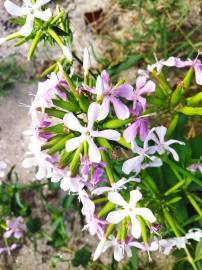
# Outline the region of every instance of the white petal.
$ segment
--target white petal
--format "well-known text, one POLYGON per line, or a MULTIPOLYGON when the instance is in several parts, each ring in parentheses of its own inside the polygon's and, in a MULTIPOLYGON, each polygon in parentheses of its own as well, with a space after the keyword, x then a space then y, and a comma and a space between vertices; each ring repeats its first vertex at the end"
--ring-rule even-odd
POLYGON ((35 9, 38 9, 44 5, 51 1, 52 0, 37 0, 35 5, 34 6, 35 9))
POLYGON ((37 180, 41 180, 45 178, 46 178, 46 168, 44 167, 39 167, 39 168, 36 174, 36 178, 37 180))
POLYGON ((84 49, 83 62, 83 67, 85 72, 88 72, 89 68, 90 70, 91 64, 90 53, 88 48, 86 48, 84 49))
POLYGON ((34 158, 28 158, 24 159, 24 161, 22 163, 22 167, 25 168, 30 168, 37 165, 37 161, 36 158, 32 157, 34 158))
POLYGON ((106 239, 102 239, 99 243, 97 247, 93 256, 93 261, 97 260, 103 251, 103 247, 106 241, 106 239))
POLYGON ((140 239, 141 233, 141 228, 140 224, 135 215, 131 214, 130 216, 132 225, 131 232, 134 237, 138 239, 139 237, 140 239))
POLYGON ((156 221, 156 217, 155 217, 150 209, 146 208, 136 208, 135 210, 135 214, 138 215, 142 216, 142 217, 151 223, 155 222, 156 221))
POLYGON ((108 200, 114 203, 114 204, 122 206, 123 208, 127 208, 128 204, 118 192, 110 192, 108 195, 108 200))
POLYGON ((5 9, 6 7, 7 12, 14 16, 23 16, 28 14, 29 12, 30 11, 26 8, 24 8, 20 7, 8 0, 6 0, 4 4, 5 9))
POLYGON ((118 141, 120 138, 120 133, 114 130, 108 129, 110 130, 94 131, 90 134, 94 137, 98 137, 105 138, 109 140, 118 141))
POLYGON ((170 152, 172 155, 175 161, 179 161, 179 157, 177 153, 174 149, 170 147, 166 147, 166 150, 170 152))
POLYGON ((99 187, 95 189, 91 192, 93 194, 100 195, 105 192, 108 192, 112 190, 112 188, 108 187, 99 187))
POLYGON ((158 126, 160 127, 157 127, 154 129, 157 134, 159 138, 160 144, 164 144, 165 140, 166 139, 164 139, 166 134, 167 128, 163 126, 158 126))
POLYGON ((101 105, 100 112, 99 116, 97 120, 101 120, 100 121, 104 119, 108 116, 110 108, 110 102, 109 98, 105 97, 103 100, 103 103, 101 105))
POLYGON ((137 173, 139 173, 141 169, 141 165, 144 159, 144 157, 140 156, 139 156, 129 159, 123 163, 122 171, 126 174, 130 174, 133 171, 137 173))
POLYGON ((75 131, 82 132, 83 128, 80 123, 79 121, 74 114, 70 112, 71 113, 68 113, 64 116, 63 121, 66 127, 67 127, 71 130, 75 131))
POLYGON ((44 10, 46 11, 35 10, 34 12, 34 16, 44 21, 47 21, 51 18, 52 14, 51 10, 49 9, 44 10))
POLYGON ((126 210, 116 210, 118 211, 113 211, 109 213, 106 219, 109 223, 113 224, 117 224, 121 222, 128 214, 126 210))
POLYGON ((89 158, 91 162, 100 163, 101 159, 101 155, 99 150, 95 143, 94 142, 91 138, 89 138, 87 139, 89 147, 88 152, 89 158))
POLYGON ((22 36, 27 36, 31 34, 33 28, 34 16, 32 14, 28 14, 27 16, 25 25, 23 26, 19 32, 22 36))
POLYGON ((123 260, 124 256, 124 254, 122 246, 119 244, 117 244, 114 248, 114 259, 119 262, 122 260, 123 260))
POLYGON ((63 53, 67 59, 68 59, 71 63, 73 58, 72 55, 71 51, 68 47, 64 46, 61 46, 63 53))
POLYGON ((100 105, 95 102, 94 102, 92 103, 91 103, 88 109, 88 128, 90 131, 93 127, 95 121, 97 120, 100 113, 100 105))
POLYGON ((130 192, 130 200, 129 204, 131 208, 137 207, 136 206, 137 202, 142 199, 142 195, 140 191, 137 189, 130 192))
POLYGON ((71 139, 66 142, 66 151, 69 152, 73 151, 79 147, 82 143, 84 141, 83 136, 78 136, 80 137, 76 137, 71 139))
POLYGON ((103 81, 101 76, 100 75, 97 77, 96 84, 96 93, 98 97, 98 98, 102 97, 104 90, 104 86, 103 81))

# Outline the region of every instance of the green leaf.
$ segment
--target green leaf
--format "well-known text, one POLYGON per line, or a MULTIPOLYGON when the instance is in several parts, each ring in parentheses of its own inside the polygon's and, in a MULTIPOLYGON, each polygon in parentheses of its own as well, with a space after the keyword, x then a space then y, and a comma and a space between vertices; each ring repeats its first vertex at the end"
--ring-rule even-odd
POLYGON ((197 244, 195 252, 195 261, 197 261, 202 260, 202 238, 198 244, 197 244))
POLYGON ((42 225, 40 219, 38 218, 34 218, 32 219, 33 218, 29 219, 27 223, 26 224, 28 229, 31 233, 35 233, 39 231, 40 230, 42 225))
POLYGON ((72 260, 72 262, 71 260, 73 266, 76 267, 80 266, 80 265, 84 267, 88 267, 87 266, 90 260, 91 256, 91 254, 86 246, 85 246, 80 249, 81 250, 76 251, 72 260))

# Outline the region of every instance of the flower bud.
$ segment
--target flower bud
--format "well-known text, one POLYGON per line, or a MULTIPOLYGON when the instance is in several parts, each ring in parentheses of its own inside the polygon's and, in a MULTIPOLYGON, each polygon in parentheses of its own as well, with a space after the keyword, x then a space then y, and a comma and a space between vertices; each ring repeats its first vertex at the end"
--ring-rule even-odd
POLYGON ((96 88, 97 98, 99 101, 101 99, 104 91, 104 86, 103 81, 101 76, 99 75, 97 78, 96 84, 96 88))
POLYGON ((91 66, 90 52, 89 52, 88 48, 85 48, 84 51, 83 59, 83 63, 84 75, 88 75, 88 72, 91 66))
POLYGON ((202 108, 200 107, 191 107, 185 106, 181 108, 176 111, 183 113, 185 115, 191 116, 196 115, 202 116, 202 108))
POLYGON ((68 62, 72 62, 73 58, 72 59, 72 54, 70 50, 67 46, 62 45, 61 47, 64 55, 65 55, 65 57, 70 61, 68 62))

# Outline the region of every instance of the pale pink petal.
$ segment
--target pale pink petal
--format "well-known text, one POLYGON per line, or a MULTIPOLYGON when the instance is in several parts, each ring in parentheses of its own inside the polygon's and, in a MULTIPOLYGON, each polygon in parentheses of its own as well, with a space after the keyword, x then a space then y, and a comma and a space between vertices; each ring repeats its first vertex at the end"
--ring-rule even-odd
POLYGON ((146 76, 139 76, 136 81, 136 86, 137 90, 135 91, 137 91, 142 88, 145 84, 147 80, 146 76))
POLYGON ((135 214, 138 215, 142 216, 143 218, 151 223, 155 222, 156 220, 156 218, 150 209, 146 208, 136 208, 135 210, 135 214))
POLYGON ((83 136, 78 136, 80 137, 76 137, 71 139, 66 142, 66 151, 69 152, 73 151, 79 147, 83 142, 84 140, 83 136))
POLYGON ((117 205, 122 206, 122 207, 127 208, 128 204, 118 192, 110 192, 108 195, 108 200, 112 202, 117 205))
POLYGON ((20 30, 19 33, 23 36, 27 36, 31 34, 33 27, 34 18, 33 14, 28 14, 26 20, 25 24, 23 26, 20 30))
POLYGON ((79 121, 74 114, 70 112, 71 113, 68 113, 64 116, 63 121, 66 127, 67 127, 71 130, 81 132, 83 131, 83 127, 81 125, 79 121))
POLYGON ((147 81, 145 85, 143 85, 145 86, 141 88, 139 92, 141 94, 139 95, 150 93, 155 91, 155 87, 156 87, 154 82, 150 80, 148 81, 147 81))
POLYGON ((96 84, 96 93, 98 97, 102 97, 103 95, 104 90, 104 86, 103 81, 101 76, 100 75, 97 77, 96 84))
POLYGON ((93 127, 95 121, 97 120, 100 113, 100 105, 95 102, 94 102, 92 103, 91 103, 88 109, 88 128, 90 131, 93 127))
POLYGON ((105 91, 109 90, 110 86, 110 84, 109 86, 110 80, 109 75, 106 71, 105 69, 104 71, 102 71, 101 75, 103 82, 105 90, 105 91))
POLYGON ((136 122, 134 123, 129 126, 124 131, 123 136, 127 143, 128 141, 128 143, 135 139, 136 138, 138 130, 139 127, 136 125, 136 122))
POLYGON ((9 13, 14 16, 24 16, 28 14, 29 12, 30 11, 26 8, 23 8, 18 6, 12 2, 8 0, 6 0, 4 4, 4 6, 8 13, 9 13))
POLYGON ((128 107, 124 104, 118 99, 114 97, 113 98, 112 96, 111 101, 113 104, 116 115, 118 118, 123 120, 129 118, 130 114, 128 107))
POLYGON ((109 213, 106 219, 107 221, 108 222, 112 224, 117 224, 121 222, 127 215, 128 213, 124 210, 116 210, 118 211, 113 211, 109 213))
POLYGON ((103 251, 103 248, 105 244, 106 240, 104 237, 99 243, 94 253, 93 257, 93 261, 97 260, 100 256, 103 251))
POLYGON ((110 130, 95 131, 91 132, 91 135, 94 137, 98 137, 105 138, 109 140, 111 140, 118 141, 120 138, 120 133, 114 130, 108 129, 110 130))
POLYGON ((195 73, 195 77, 197 84, 202 85, 202 64, 195 64, 194 67, 195 73))
POLYGON ((167 130, 167 128, 163 126, 158 126, 160 127, 157 127, 154 129, 157 134, 159 139, 159 143, 162 144, 166 143, 165 142, 164 139, 165 141, 165 137, 167 130))
POLYGON ((169 145, 177 143, 181 145, 185 145, 185 143, 181 141, 172 139, 167 141, 166 140, 166 144, 165 142, 166 146, 170 146, 169 145))
POLYGON ((129 100, 129 98, 130 100, 133 92, 133 87, 130 85, 126 83, 124 83, 114 90, 115 97, 116 96, 120 96, 125 98, 129 100))
POLYGON ((87 139, 89 147, 88 152, 89 158, 91 162, 100 163, 101 159, 101 155, 99 149, 91 138, 89 138, 87 139))

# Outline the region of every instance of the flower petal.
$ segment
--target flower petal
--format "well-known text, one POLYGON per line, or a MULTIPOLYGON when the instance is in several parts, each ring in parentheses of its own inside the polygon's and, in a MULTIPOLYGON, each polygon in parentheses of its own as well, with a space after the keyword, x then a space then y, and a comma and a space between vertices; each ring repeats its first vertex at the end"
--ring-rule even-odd
POLYGON ((124 130, 123 135, 124 138, 128 143, 134 140, 134 138, 136 138, 139 126, 138 126, 136 122, 135 122, 129 126, 124 130))
POLYGON ((128 118, 130 115, 130 113, 128 107, 124 104, 118 99, 114 97, 113 98, 112 96, 111 101, 113 104, 116 115, 118 118, 123 120, 128 118))
POLYGON ((64 56, 71 62, 72 62, 72 58, 73 59, 71 50, 66 46, 62 45, 64 46, 61 46, 64 56))
POLYGON ((105 69, 104 71, 102 71, 101 75, 103 82, 105 90, 107 90, 111 87, 109 86, 110 80, 109 75, 105 69))
POLYGON ((74 114, 70 112, 71 113, 68 113, 64 116, 63 121, 65 126, 69 128, 71 130, 75 131, 82 132, 84 128, 81 125, 79 121, 74 114))
POLYGON ((155 91, 156 86, 154 82, 150 80, 148 81, 147 81, 143 88, 140 89, 140 93, 141 95, 144 94, 150 93, 155 91))
POLYGON ((34 12, 34 16, 44 21, 47 21, 51 18, 52 14, 51 9, 46 9, 45 11, 35 10, 34 12))
POLYGON ((113 211, 109 213, 106 219, 107 221, 108 222, 112 224, 117 224, 121 222, 128 214, 125 210, 116 210, 118 211, 113 211))
POLYGON ((142 216, 142 217, 151 223, 155 222, 156 220, 156 218, 150 209, 146 208, 136 208, 135 210, 135 214, 138 215, 142 216))
POLYGON ((6 0, 4 4, 4 6, 8 13, 9 13, 14 16, 24 16, 28 14, 29 13, 29 9, 20 7, 15 4, 12 2, 8 0, 6 0))
POLYGON ((34 4, 35 9, 38 9, 42 7, 42 6, 47 4, 47 3, 51 1, 52 0, 37 0, 35 6, 34 4))
POLYGON ((97 120, 101 120, 100 121, 104 119, 108 116, 110 108, 110 99, 108 97, 104 97, 103 101, 100 107, 100 112, 99 116, 97 120))
POLYGON ((195 75, 196 83, 200 85, 202 85, 202 64, 196 64, 194 65, 195 75))
POLYGON ((105 138, 109 140, 118 141, 120 138, 120 133, 114 130, 108 129, 110 130, 94 131, 90 134, 94 137, 98 137, 105 138))
POLYGON ((91 192, 93 194, 100 195, 105 192, 108 192, 112 190, 112 188, 108 187, 99 187, 95 189, 91 192))
POLYGON ((91 162, 100 163, 101 159, 101 155, 99 150, 95 143, 94 142, 91 138, 89 138, 87 139, 89 147, 88 152, 89 158, 91 162))
POLYGON ((126 174, 130 174, 133 171, 137 173, 139 173, 141 169, 141 165, 144 159, 144 157, 140 156, 139 156, 129 159, 123 163, 122 171, 126 174))
POLYGON ((121 244, 117 244, 114 248, 114 258, 117 262, 121 262, 119 261, 123 260, 124 256, 123 248, 122 248, 121 244))
POLYGON ((93 261, 97 260, 100 256, 103 251, 104 243, 105 245, 106 240, 104 237, 99 243, 94 253, 93 257, 93 261))
POLYGON ((117 205, 124 207, 122 208, 127 208, 128 204, 118 192, 110 192, 108 195, 108 200, 112 202, 117 205))
POLYGON ((140 191, 137 189, 130 192, 130 200, 129 204, 131 208, 137 207, 136 206, 137 202, 142 199, 142 195, 140 191))
POLYGON ((92 130, 94 123, 98 118, 98 117, 100 113, 100 105, 98 103, 94 102, 92 103, 91 103, 88 109, 88 129, 91 130, 92 130))
POLYGON ((171 153, 175 161, 179 161, 179 157, 177 153, 174 149, 170 147, 166 147, 166 150, 171 153))
POLYGON ((141 228, 140 224, 135 215, 131 213, 130 215, 131 223, 132 223, 131 232, 134 237, 138 239, 139 237, 140 239, 141 233, 141 228))
POLYGON ((33 28, 34 16, 32 14, 28 14, 26 20, 25 24, 23 26, 20 30, 19 33, 23 36, 27 36, 31 34, 33 28))
POLYGON ((80 137, 76 137, 71 139, 66 142, 66 151, 69 152, 73 151, 79 147, 82 143, 84 140, 83 136, 78 136, 80 137))
POLYGON ((137 90, 135 91, 137 91, 143 87, 146 83, 147 79, 146 76, 139 76, 136 81, 136 86, 137 90))
POLYGON ((119 96, 123 97, 127 99, 131 99, 131 97, 133 92, 133 88, 130 84, 124 83, 114 90, 114 94, 117 96, 119 96))

